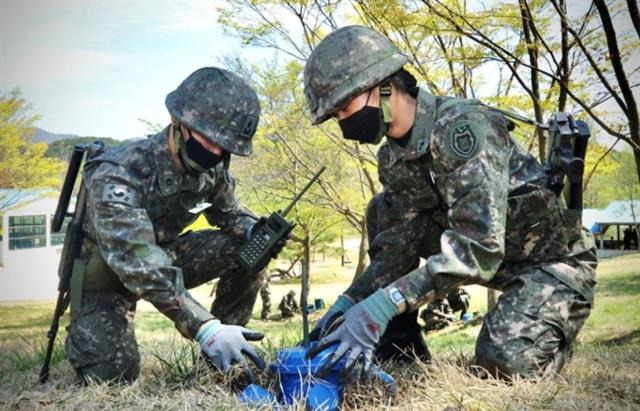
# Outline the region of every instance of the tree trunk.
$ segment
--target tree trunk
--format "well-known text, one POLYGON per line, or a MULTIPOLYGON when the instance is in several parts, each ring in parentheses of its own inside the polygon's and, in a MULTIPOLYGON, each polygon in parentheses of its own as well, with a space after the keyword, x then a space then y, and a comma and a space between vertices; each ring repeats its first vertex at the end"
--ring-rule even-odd
POLYGON ((367 236, 366 223, 364 219, 361 222, 361 239, 359 248, 358 261, 357 267, 354 276, 355 279, 358 276, 363 272, 366 267, 367 263, 367 253, 368 245, 367 236))
POLYGON ((303 248, 302 267, 302 271, 305 271, 310 274, 311 273, 310 269, 311 253, 311 237, 310 233, 304 233, 306 234, 303 240, 303 248))
MULTIPOLYGON (((612 67, 628 110, 627 117, 629 121, 629 136, 632 141, 640 146, 640 117, 636 101, 630 84, 624 69, 613 22, 607 5, 604 0, 593 0, 599 14, 605 34, 612 67)), ((640 151, 634 147, 634 154, 636 162, 636 169, 639 182, 640 182, 640 151)))
POLYGON ((498 291, 494 289, 488 288, 487 291, 487 311, 490 311, 496 306, 498 297, 498 291))
POLYGON ((342 235, 340 236, 341 252, 341 266, 344 267, 345 265, 345 255, 344 240, 344 236, 342 235))

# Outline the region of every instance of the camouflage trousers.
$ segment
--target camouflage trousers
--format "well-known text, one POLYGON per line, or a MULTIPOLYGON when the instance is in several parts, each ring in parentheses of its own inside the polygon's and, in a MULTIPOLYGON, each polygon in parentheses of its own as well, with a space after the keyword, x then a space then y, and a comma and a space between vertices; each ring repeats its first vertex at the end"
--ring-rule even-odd
POLYGON ((271 312, 271 294, 269 286, 269 282, 265 280, 262 285, 259 291, 262 303, 261 318, 263 320, 268 320, 271 312))
MULTIPOLYGON (((116 379, 133 380, 139 375, 140 358, 133 323, 138 298, 120 285, 119 290, 100 292, 83 290, 80 307, 72 307, 70 324, 67 328, 68 334, 65 347, 70 363, 82 379, 89 377, 103 381, 116 379)), ((162 245, 168 255, 172 257, 174 265, 181 268, 185 286, 189 289, 200 285, 215 278, 219 278, 214 299, 211 308, 213 315, 224 323, 243 325, 248 322, 260 288, 264 271, 256 274, 247 274, 234 257, 235 251, 240 244, 229 235, 217 230, 200 230, 182 235, 176 241, 162 245)))
MULTIPOLYGON (((563 261, 544 263, 522 262, 517 265, 503 265, 492 281, 483 285, 503 291, 496 305, 484 318, 482 327, 476 342, 474 363, 491 374, 499 376, 509 376, 518 375, 525 378, 548 375, 559 371, 570 358, 574 341, 590 312, 593 303, 592 297, 578 291, 558 278, 593 279, 585 288, 591 291, 595 282, 596 257, 594 248, 588 245, 585 249, 563 261)), ((367 211, 367 224, 370 245, 378 233, 386 228, 388 208, 382 195, 378 194, 370 201, 367 211)), ((393 318, 379 344, 398 341, 408 328, 407 319, 411 316, 416 319, 415 313, 405 313, 393 318), (402 322, 402 327, 393 327, 402 322)), ((433 241, 437 227, 436 223, 426 222, 427 231, 434 231, 426 234, 419 250, 420 257, 426 258, 440 251, 438 243, 433 241)), ((389 283, 395 279, 385 279, 384 283, 389 283)), ((377 286, 386 286, 380 282, 377 286)))
POLYGON ((496 377, 510 377, 516 375, 526 378, 541 377, 554 374, 561 370, 571 356, 575 339, 590 313, 593 303, 592 299, 577 291, 558 279, 566 277, 584 278, 595 273, 595 262, 592 266, 588 261, 595 261, 595 250, 590 250, 582 261, 574 259, 546 264, 519 264, 519 268, 513 267, 502 270, 510 279, 506 281, 501 280, 499 272, 495 281, 503 292, 494 308, 485 315, 482 327, 476 342, 475 357, 475 364, 496 377))

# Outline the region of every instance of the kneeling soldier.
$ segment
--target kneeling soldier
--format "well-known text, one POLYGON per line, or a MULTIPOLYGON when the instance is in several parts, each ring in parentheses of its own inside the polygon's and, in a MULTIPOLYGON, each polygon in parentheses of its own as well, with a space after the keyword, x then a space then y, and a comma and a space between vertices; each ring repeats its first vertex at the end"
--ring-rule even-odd
POLYGON ((233 363, 244 363, 246 354, 261 368, 265 364, 248 341, 262 339, 262 334, 241 327, 248 321, 262 282, 263 271, 249 272, 236 261, 234 254, 258 219, 239 204, 234 195, 235 182, 229 171, 230 154, 245 156, 252 154, 252 141, 259 118, 260 108, 256 93, 237 75, 219 68, 203 68, 194 72, 166 97, 166 106, 171 116, 171 124, 157 134, 145 140, 127 143, 109 150, 87 162, 83 172, 87 195, 84 235, 80 257, 76 261, 71 282, 71 321, 66 342, 66 351, 71 364, 81 378, 134 380, 139 374, 140 358, 133 327, 137 300, 144 299, 173 321, 179 332, 188 339, 197 339, 203 351, 217 368, 224 371, 233 363), (219 278, 216 295, 210 310, 206 309, 186 291, 214 278, 219 278), (183 232, 201 214, 217 229, 183 232))

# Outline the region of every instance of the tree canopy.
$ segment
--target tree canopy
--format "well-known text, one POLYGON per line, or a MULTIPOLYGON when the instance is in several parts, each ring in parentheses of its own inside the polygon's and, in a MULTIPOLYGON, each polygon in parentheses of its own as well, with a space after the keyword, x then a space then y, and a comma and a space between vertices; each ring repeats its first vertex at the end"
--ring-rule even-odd
POLYGON ((20 89, 15 89, 7 93, 0 95, 0 188, 37 188, 58 187, 65 168, 65 163, 56 158, 46 157, 47 143, 34 143, 30 141, 35 131, 34 124, 40 117, 29 113, 31 107, 22 96, 20 89))

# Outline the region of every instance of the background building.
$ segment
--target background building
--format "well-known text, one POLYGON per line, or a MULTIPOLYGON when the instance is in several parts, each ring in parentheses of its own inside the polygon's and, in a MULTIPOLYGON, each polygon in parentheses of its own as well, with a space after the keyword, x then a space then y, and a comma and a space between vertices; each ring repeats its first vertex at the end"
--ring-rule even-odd
POLYGON ((57 269, 65 233, 51 233, 51 221, 57 205, 57 193, 51 191, 33 190, 6 190, 0 190, 0 301, 18 301, 56 298, 58 281, 57 269))

